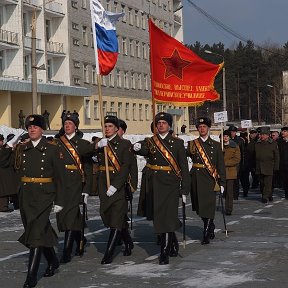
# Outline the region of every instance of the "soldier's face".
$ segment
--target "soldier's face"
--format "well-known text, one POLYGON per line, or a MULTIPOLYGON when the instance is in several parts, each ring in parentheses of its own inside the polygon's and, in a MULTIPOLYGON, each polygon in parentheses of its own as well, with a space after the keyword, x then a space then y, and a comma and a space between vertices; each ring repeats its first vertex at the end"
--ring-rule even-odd
POLYGON ((73 121, 69 120, 66 120, 64 124, 64 128, 63 126, 65 133, 65 134, 69 135, 73 134, 76 130, 76 126, 73 121))
POLYGON ((261 141, 267 141, 269 137, 269 135, 267 134, 260 134, 260 137, 261 141))
POLYGON ((278 133, 274 133, 274 131, 271 135, 271 137, 275 142, 279 137, 278 133))
POLYGON ((255 139, 257 137, 257 133, 250 133, 250 139, 255 139))
POLYGON ((43 129, 41 127, 33 125, 29 125, 31 126, 28 126, 28 131, 29 137, 32 141, 36 141, 40 139, 41 137, 42 139, 43 129))
POLYGON ((200 124, 198 127, 198 131, 200 136, 203 137, 207 136, 209 131, 209 127, 208 126, 204 124, 200 124))
POLYGON ((105 135, 108 139, 109 138, 116 134, 118 130, 118 128, 112 123, 105 123, 105 135))
POLYGON ((230 139, 231 138, 227 135, 223 135, 223 139, 224 143, 228 143, 230 139))
POLYGON ((163 120, 159 120, 157 123, 157 127, 158 133, 163 134, 167 133, 169 131, 170 127, 167 122, 163 120))
POLYGON ((2 147, 4 142, 3 140, 0 140, 0 147, 2 147))
POLYGON ((287 130, 283 130, 282 129, 281 134, 283 138, 287 138, 288 136, 288 131, 287 130))

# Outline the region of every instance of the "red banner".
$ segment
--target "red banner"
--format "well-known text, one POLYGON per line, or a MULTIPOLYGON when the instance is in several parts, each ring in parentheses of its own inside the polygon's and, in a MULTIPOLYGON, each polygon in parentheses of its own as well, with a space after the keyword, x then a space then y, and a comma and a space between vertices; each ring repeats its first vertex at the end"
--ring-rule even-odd
POLYGON ((206 61, 202 59, 181 43, 161 30, 149 19, 150 44, 151 58, 151 74, 152 96, 157 102, 167 102, 179 105, 196 105, 208 100, 212 101, 219 100, 220 97, 214 87, 214 81, 217 74, 223 66, 223 63, 217 65, 206 61))

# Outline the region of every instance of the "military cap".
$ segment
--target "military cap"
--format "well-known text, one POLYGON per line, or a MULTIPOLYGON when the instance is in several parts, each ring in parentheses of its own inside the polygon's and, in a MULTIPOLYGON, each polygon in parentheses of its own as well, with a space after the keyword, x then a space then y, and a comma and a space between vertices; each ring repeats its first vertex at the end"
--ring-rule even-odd
POLYGON ((119 128, 120 126, 125 133, 127 129, 127 125, 125 121, 121 119, 118 119, 119 123, 119 128))
POLYGON ((196 128, 198 128, 200 124, 202 124, 207 125, 210 129, 211 125, 211 119, 207 117, 200 117, 196 119, 196 128))
POLYGON ((4 137, 1 133, 0 135, 0 141, 3 141, 4 139, 4 137))
POLYGON ((119 120, 116 116, 110 115, 106 115, 104 118, 104 123, 110 123, 114 124, 118 129, 119 127, 119 120))
POLYGON ((281 128, 281 131, 288 131, 288 126, 285 126, 281 128))
POLYGON ((251 134, 258 133, 257 129, 253 128, 251 128, 249 132, 251 134))
POLYGON ((63 117, 63 126, 65 122, 66 121, 68 120, 73 122, 78 129, 78 127, 80 122, 77 114, 75 113, 66 113, 63 117))
POLYGON ((237 132, 238 130, 238 128, 236 126, 232 125, 230 127, 229 125, 228 131, 232 131, 237 132))
POLYGON ((29 134, 27 133, 23 134, 20 136, 20 141, 23 142, 27 139, 29 138, 29 134))
POLYGON ((11 133, 7 135, 6 140, 8 142, 14 138, 15 136, 15 134, 11 133))
POLYGON ((265 134, 270 135, 270 127, 266 126, 262 126, 264 127, 261 127, 260 132, 260 134, 265 134))
POLYGON ((231 137, 231 134, 229 130, 224 130, 223 133, 223 135, 227 135, 227 136, 231 137))
POLYGON ((156 126, 157 124, 160 120, 166 121, 171 128, 173 122, 173 118, 171 114, 164 112, 160 112, 156 114, 155 118, 155 122, 156 126))
POLYGON ((44 130, 46 129, 46 125, 45 118, 41 115, 36 114, 32 114, 27 117, 25 121, 25 126, 27 130, 30 125, 34 125, 39 127, 43 129, 44 130))

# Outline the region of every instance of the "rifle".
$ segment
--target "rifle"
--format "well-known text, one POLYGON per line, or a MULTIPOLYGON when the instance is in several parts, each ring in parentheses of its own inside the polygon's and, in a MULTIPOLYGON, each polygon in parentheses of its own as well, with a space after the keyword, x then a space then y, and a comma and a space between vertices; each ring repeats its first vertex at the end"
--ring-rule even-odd
POLYGON ((221 204, 222 212, 223 219, 225 232, 227 238, 228 234, 226 223, 225 214, 223 202, 223 196, 220 190, 220 194, 219 196, 221 204))
POLYGON ((129 182, 127 181, 124 186, 125 190, 125 196, 126 200, 130 203, 130 216, 131 230, 133 230, 133 208, 132 206, 133 194, 131 190, 131 188, 129 182))
POLYGON ((183 225, 183 246, 185 249, 186 245, 186 222, 185 224, 186 216, 186 205, 182 200, 182 209, 183 225))
POLYGON ((86 224, 85 220, 88 220, 87 211, 87 206, 84 201, 84 197, 85 197, 83 194, 82 199, 82 224, 81 231, 80 246, 79 253, 80 257, 82 257, 84 253, 84 243, 85 239, 84 232, 86 224))

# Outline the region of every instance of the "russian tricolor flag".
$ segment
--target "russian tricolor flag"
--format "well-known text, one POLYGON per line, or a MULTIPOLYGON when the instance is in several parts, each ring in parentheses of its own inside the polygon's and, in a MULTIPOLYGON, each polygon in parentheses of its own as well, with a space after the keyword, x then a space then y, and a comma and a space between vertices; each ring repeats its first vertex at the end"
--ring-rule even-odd
POLYGON ((90 3, 91 10, 92 26, 95 44, 95 49, 98 49, 95 52, 96 64, 96 68, 97 74, 106 75, 110 73, 113 69, 116 64, 118 55, 118 42, 117 40, 115 24, 118 20, 118 19, 124 15, 124 13, 115 13, 106 11, 98 0, 91 0, 90 3))

